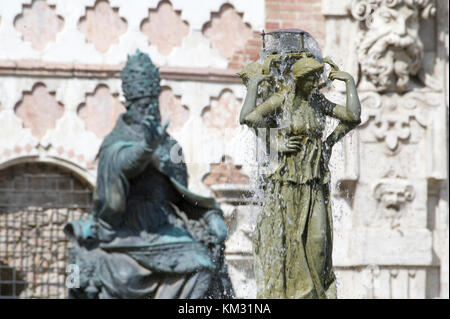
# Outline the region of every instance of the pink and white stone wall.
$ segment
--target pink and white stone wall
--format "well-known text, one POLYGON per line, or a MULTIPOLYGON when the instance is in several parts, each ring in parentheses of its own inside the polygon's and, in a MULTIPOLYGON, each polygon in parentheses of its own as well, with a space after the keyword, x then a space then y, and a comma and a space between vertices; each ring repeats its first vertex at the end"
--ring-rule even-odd
MULTIPOLYGON (((230 229, 227 253, 229 269, 238 297, 256 297, 252 272, 251 232, 258 209, 251 202, 243 203, 239 196, 249 191, 255 172, 254 138, 248 130, 237 123, 245 89, 236 74, 248 61, 258 59, 261 46, 259 32, 282 28, 301 28, 311 33, 319 42, 324 52, 359 80, 359 65, 365 61, 355 42, 362 30, 354 14, 359 8, 359 1, 303 0, 142 0, 138 1, 112 0, 15 0, 0 2, 0 170, 6 170, 17 163, 40 162, 65 167, 93 185, 96 177, 96 155, 101 141, 111 130, 117 118, 125 109, 118 75, 127 57, 138 49, 149 54, 160 70, 162 79, 160 106, 163 121, 170 120, 169 132, 181 143, 187 159, 190 188, 199 193, 216 196, 222 204, 230 229)), ((344 298, 425 298, 448 297, 448 88, 448 4, 437 0, 436 14, 420 19, 424 56, 420 66, 426 83, 405 92, 380 92, 375 89, 360 88, 363 111, 363 124, 336 146, 333 155, 333 203, 335 218, 335 266, 338 277, 338 296, 344 298)), ((336 101, 346 101, 341 86, 335 85, 327 94, 336 101)))

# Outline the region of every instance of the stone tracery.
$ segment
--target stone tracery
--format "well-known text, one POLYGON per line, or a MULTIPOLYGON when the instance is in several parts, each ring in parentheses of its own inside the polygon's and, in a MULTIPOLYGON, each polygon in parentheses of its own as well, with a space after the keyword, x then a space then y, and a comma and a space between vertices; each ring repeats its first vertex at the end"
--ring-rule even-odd
POLYGON ((175 11, 169 1, 161 1, 156 9, 150 9, 148 17, 141 23, 141 30, 148 38, 150 45, 155 45, 158 49, 159 52, 166 56, 169 55, 174 48, 181 46, 183 38, 187 36, 189 32, 189 25, 181 19, 179 11, 175 11))
POLYGON ((223 5, 218 13, 213 13, 212 16, 211 21, 204 26, 203 33, 211 42, 212 47, 217 49, 225 58, 230 59, 237 50, 244 49, 248 41, 253 38, 253 32, 250 26, 242 21, 242 18, 231 5, 226 4, 223 5))
POLYGON ((30 128, 34 136, 41 139, 49 129, 54 128, 58 119, 61 118, 64 112, 64 107, 55 98, 51 92, 49 93, 45 85, 41 83, 37 83, 30 92, 25 92, 21 101, 16 106, 15 111, 17 116, 22 119, 25 128, 30 128))
POLYGON ((100 138, 104 138, 113 128, 116 121, 120 114, 126 111, 125 107, 118 99, 118 94, 112 94, 107 86, 103 85, 98 85, 94 92, 86 94, 86 102, 79 106, 78 111, 78 115, 85 121, 86 129, 95 133, 100 138), (103 119, 102 122, 98 121, 99 117, 103 119))
POLYGON ((118 8, 113 8, 107 1, 101 0, 96 2, 94 6, 86 8, 86 15, 80 19, 78 27, 80 31, 84 34, 88 43, 93 43, 95 49, 102 53, 107 52, 112 45, 119 43, 119 37, 127 31, 127 22, 118 15, 118 8))
POLYGON ((44 50, 49 43, 55 41, 57 33, 62 30, 64 23, 64 19, 55 13, 55 6, 48 5, 45 1, 37 0, 38 1, 33 1, 31 5, 24 5, 22 13, 15 18, 15 26, 18 31, 22 33, 23 40, 31 43, 32 48, 39 51, 44 50), (45 20, 45 24, 41 22, 45 20))

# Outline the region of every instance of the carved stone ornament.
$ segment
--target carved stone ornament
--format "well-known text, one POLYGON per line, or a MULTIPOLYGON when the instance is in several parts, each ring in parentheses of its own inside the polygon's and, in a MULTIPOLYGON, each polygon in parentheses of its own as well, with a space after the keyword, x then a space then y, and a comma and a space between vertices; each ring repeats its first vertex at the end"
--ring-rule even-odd
POLYGON ((253 38, 253 32, 251 27, 243 21, 242 17, 230 4, 226 4, 221 7, 218 13, 213 13, 212 16, 211 21, 205 25, 203 30, 204 34, 211 43, 211 46, 216 49, 227 59, 231 59, 237 50, 245 48, 249 40, 253 38))
POLYGON ((384 143, 386 153, 390 155, 396 155, 400 150, 400 145, 404 143, 417 143, 416 138, 411 137, 416 135, 413 128, 412 121, 414 120, 418 123, 420 127, 426 128, 428 126, 429 118, 428 110, 429 106, 425 98, 418 93, 412 92, 402 95, 395 94, 388 97, 384 97, 374 92, 369 92, 361 96, 361 102, 363 106, 361 126, 367 125, 369 129, 368 138, 363 138, 363 142, 375 141, 384 143))
POLYGON ((398 212, 405 203, 414 199, 415 193, 413 185, 408 181, 404 179, 398 178, 386 178, 382 179, 375 185, 373 193, 375 199, 386 209, 391 209, 398 212))
POLYGON ((40 83, 35 84, 30 92, 24 92, 22 100, 16 105, 15 112, 18 117, 22 119, 25 128, 30 128, 33 135, 39 139, 43 138, 47 131, 55 127, 57 120, 63 116, 64 112, 64 107, 60 102, 56 100, 54 92, 49 91, 45 85, 39 82, 40 83))
POLYGON ((170 2, 165 1, 161 1, 156 9, 150 9, 148 17, 141 23, 141 30, 148 38, 150 45, 155 45, 160 53, 166 56, 170 54, 175 47, 181 47, 183 38, 187 36, 189 32, 189 25, 181 19, 181 12, 174 10, 170 2))
POLYGON ((54 5, 49 5, 44 1, 37 0, 39 1, 34 1, 29 5, 23 5, 23 12, 15 19, 15 27, 22 35, 23 40, 31 43, 32 48, 36 50, 41 51, 45 49, 49 43, 56 41, 56 36, 62 29, 64 25, 64 19, 56 13, 54 5))
POLYGON ((422 82, 426 82, 420 71, 424 54, 423 44, 419 37, 420 18, 427 19, 434 15, 436 10, 434 0, 352 0, 350 9, 352 16, 361 23, 357 41, 357 52, 361 75, 360 88, 378 91, 391 91, 404 92, 409 90, 414 86, 411 80, 412 76, 418 76, 422 82))
POLYGON ((113 7, 106 1, 97 1, 93 7, 86 7, 86 15, 79 20, 79 29, 85 36, 87 42, 93 44, 96 50, 102 53, 106 53, 113 44, 118 44, 120 40, 120 36, 126 32, 127 28, 127 21, 121 17, 118 12, 118 8, 113 7))

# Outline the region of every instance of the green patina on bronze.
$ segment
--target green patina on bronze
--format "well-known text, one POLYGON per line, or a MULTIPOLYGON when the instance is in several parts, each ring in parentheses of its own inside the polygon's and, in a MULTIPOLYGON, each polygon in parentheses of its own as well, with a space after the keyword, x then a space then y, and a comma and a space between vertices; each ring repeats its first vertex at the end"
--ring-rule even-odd
POLYGON ((166 125, 161 125, 158 98, 161 91, 159 73, 147 54, 138 51, 135 55, 129 56, 125 67, 121 74, 122 87, 126 100, 127 112, 120 116, 113 131, 105 138, 99 150, 97 183, 95 188, 93 214, 89 219, 67 223, 64 230, 73 246, 69 253, 69 263, 78 265, 80 271, 78 284, 68 290, 71 298, 232 298, 234 294, 224 260, 224 242, 227 237, 227 230, 222 211, 214 199, 195 194, 187 189, 187 170, 184 161, 175 162, 170 155, 175 150, 178 158, 182 157, 181 146, 165 131, 166 125))
POLYGON ((278 162, 274 169, 264 176, 264 202, 254 235, 254 264, 259 298, 335 298, 335 278, 332 268, 332 219, 329 186, 330 176, 328 165, 333 145, 347 133, 360 123, 360 105, 354 81, 350 74, 340 71, 331 60, 322 58, 305 46, 305 37, 310 36, 305 32, 298 30, 275 31, 279 46, 283 44, 283 32, 290 37, 285 41, 291 41, 284 52, 277 52, 276 45, 272 46, 260 67, 253 62, 239 74, 247 88, 247 94, 240 116, 240 122, 252 128, 277 128, 277 142, 278 162), (345 81, 347 89, 347 101, 345 106, 338 105, 326 99, 319 89, 325 85, 319 83, 324 67, 324 63, 330 64, 332 69, 328 77, 332 81, 336 79, 345 81), (326 116, 334 117, 339 120, 339 124, 329 136, 323 139, 326 116), (300 35, 299 48, 292 41, 296 34, 300 35))

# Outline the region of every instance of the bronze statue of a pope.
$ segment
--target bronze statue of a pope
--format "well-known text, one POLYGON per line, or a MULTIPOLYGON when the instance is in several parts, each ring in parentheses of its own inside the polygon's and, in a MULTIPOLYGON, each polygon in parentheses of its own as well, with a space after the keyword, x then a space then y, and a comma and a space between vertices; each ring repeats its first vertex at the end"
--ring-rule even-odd
POLYGON ((93 214, 89 219, 71 222, 66 225, 65 232, 74 245, 69 255, 71 264, 77 265, 80 269, 79 285, 68 290, 72 298, 232 298, 233 291, 224 260, 224 242, 227 237, 227 230, 220 207, 213 198, 196 195, 187 189, 187 170, 184 161, 171 161, 171 151, 175 149, 179 158, 181 150, 176 141, 169 136, 161 122, 158 99, 161 90, 159 72, 147 55, 138 51, 135 55, 129 56, 126 65, 121 74, 122 87, 126 100, 127 112, 120 116, 113 131, 104 139, 98 154, 98 176, 94 196, 93 214))

